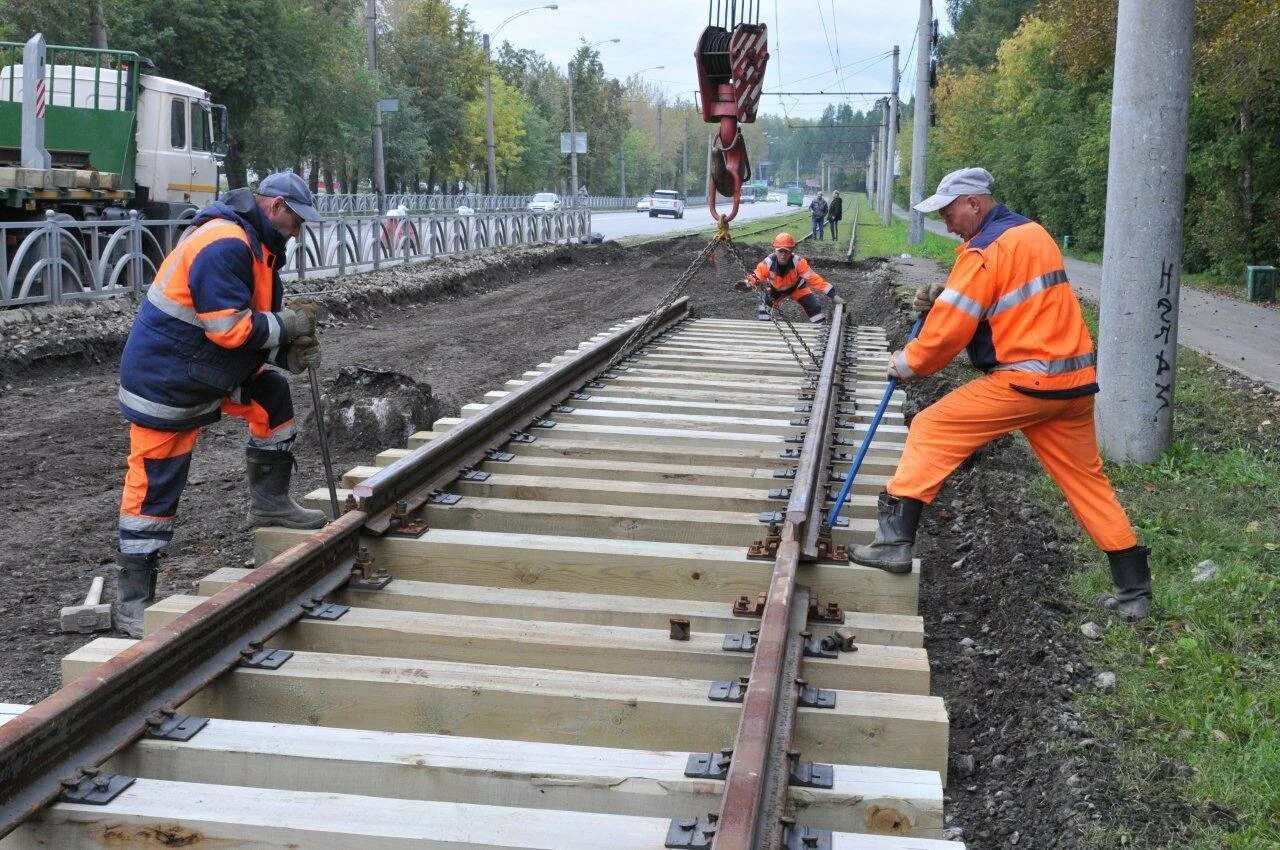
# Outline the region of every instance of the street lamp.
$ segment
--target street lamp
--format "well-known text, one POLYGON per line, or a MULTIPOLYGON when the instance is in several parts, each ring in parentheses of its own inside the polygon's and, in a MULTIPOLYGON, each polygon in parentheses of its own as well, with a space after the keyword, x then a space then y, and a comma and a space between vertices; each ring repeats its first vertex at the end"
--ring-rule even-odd
MULTIPOLYGON (((625 152, 626 138, 624 136, 620 152, 620 195, 625 199, 627 195, 626 184, 626 173, 625 152)), ((650 70, 661 70, 665 69, 665 65, 659 65, 640 69, 630 76, 636 77, 650 70)))
MULTIPOLYGON (((571 174, 570 197, 572 205, 576 207, 578 203, 578 181, 576 131, 574 108, 572 70, 569 64, 567 71, 570 129, 570 156, 571 174)), ((620 43, 619 37, 618 38, 604 39, 585 45, 587 50, 600 44, 609 43, 620 43)))
POLYGON ((490 42, 506 24, 518 17, 531 12, 541 10, 558 10, 557 3, 523 9, 509 16, 490 32, 483 35, 483 45, 486 57, 485 91, 486 107, 486 138, 487 158, 486 187, 488 195, 495 193, 497 184, 496 169, 496 151, 492 96, 490 42))

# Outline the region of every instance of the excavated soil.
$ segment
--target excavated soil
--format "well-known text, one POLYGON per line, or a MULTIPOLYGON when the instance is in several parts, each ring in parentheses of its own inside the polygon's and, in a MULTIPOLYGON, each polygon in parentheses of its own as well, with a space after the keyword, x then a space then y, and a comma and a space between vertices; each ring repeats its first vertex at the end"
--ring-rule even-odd
MULTIPOLYGON (((1094 675, 1076 626, 1082 615, 1058 587, 1062 576, 1077 567, 1046 514, 1032 507, 1028 484, 1037 467, 1020 437, 985 448, 953 477, 925 518, 917 552, 926 565, 921 601, 936 693, 946 698, 952 722, 947 811, 952 833, 977 850, 996 847, 1077 848, 1090 821, 1120 819, 1144 829, 1150 847, 1173 846, 1187 810, 1175 801, 1122 801, 1113 791, 1115 758, 1090 737, 1071 701, 1094 675)), ((0 645, 0 702, 34 703, 57 688, 59 659, 88 639, 56 630, 59 607, 79 601, 94 575, 110 576, 127 430, 114 405, 119 353, 135 305, 120 304, 26 312, 0 322, 0 448, 9 465, 9 486, 0 491, 0 645)), ((649 311, 703 245, 690 238, 636 247, 543 248, 396 270, 298 287, 327 305, 322 383, 328 390, 340 369, 360 366, 397 371, 427 386, 444 415, 622 318, 649 311)), ((175 540, 163 562, 159 593, 191 592, 194 580, 220 567, 249 564, 252 535, 244 528, 243 423, 230 418, 205 430, 196 449, 175 540)), ((853 268, 821 255, 831 243, 819 243, 809 254, 849 300, 857 323, 884 325, 899 344, 911 323, 894 290, 943 273, 929 261, 870 261, 853 268)), ((748 318, 753 306, 727 286, 738 274, 726 260, 698 275, 688 288, 698 315, 748 318)), ((955 364, 938 377, 909 387, 909 409, 917 409, 973 375, 955 364)), ((314 441, 301 446, 295 491, 318 487, 324 479, 314 441)), ((299 416, 310 416, 310 390, 302 375, 292 381, 299 416)), ((369 450, 336 450, 337 470, 370 461, 369 450)))

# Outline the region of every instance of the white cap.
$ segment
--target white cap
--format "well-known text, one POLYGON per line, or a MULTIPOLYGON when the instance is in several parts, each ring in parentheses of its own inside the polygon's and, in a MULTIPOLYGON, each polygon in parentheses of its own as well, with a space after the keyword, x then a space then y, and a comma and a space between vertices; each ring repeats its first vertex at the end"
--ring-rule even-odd
POLYGON ((962 195, 991 195, 994 177, 985 169, 978 167, 967 167, 952 172, 944 176, 939 183, 936 193, 914 205, 913 209, 922 212, 933 212, 941 209, 962 195))

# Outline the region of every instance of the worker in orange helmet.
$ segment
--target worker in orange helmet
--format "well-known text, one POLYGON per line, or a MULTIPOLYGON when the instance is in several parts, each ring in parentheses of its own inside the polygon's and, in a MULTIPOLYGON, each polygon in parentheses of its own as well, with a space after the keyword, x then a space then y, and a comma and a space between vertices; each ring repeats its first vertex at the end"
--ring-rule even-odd
POLYGON ((790 233, 780 232, 773 241, 773 252, 756 266, 739 288, 745 291, 755 291, 761 296, 756 318, 766 321, 770 319, 770 311, 775 308, 785 299, 790 298, 799 304, 814 326, 825 323, 824 298, 829 299, 834 303, 845 303, 836 293, 834 286, 813 270, 806 259, 795 255, 796 240, 790 233))
POLYGON ((911 572, 913 546, 922 508, 934 499, 946 478, 979 447, 1014 430, 1021 431, 1051 478, 1061 488, 1076 519, 1108 558, 1115 591, 1104 603, 1124 620, 1135 621, 1147 615, 1151 594, 1150 550, 1140 545, 1128 518, 1104 472, 1095 434, 1093 395, 1098 392, 1093 343, 1055 240, 1043 227, 996 202, 992 196, 993 176, 983 168, 964 168, 944 176, 935 194, 914 206, 919 212, 939 211, 948 228, 964 240, 945 284, 926 284, 916 293, 915 309, 928 313, 918 337, 890 356, 888 375, 906 383, 939 372, 963 348, 985 375, 957 388, 919 413, 914 420, 896 471, 879 498, 878 529, 873 542, 851 549, 852 561, 897 573, 911 572))

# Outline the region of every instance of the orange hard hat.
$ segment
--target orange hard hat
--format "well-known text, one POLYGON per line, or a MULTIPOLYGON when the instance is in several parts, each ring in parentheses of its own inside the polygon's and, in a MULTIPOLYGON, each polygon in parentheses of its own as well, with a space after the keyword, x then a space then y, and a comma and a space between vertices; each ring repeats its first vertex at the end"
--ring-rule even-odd
POLYGON ((790 233, 785 232, 781 232, 773 239, 772 248, 781 248, 794 249, 796 242, 794 238, 790 233))

